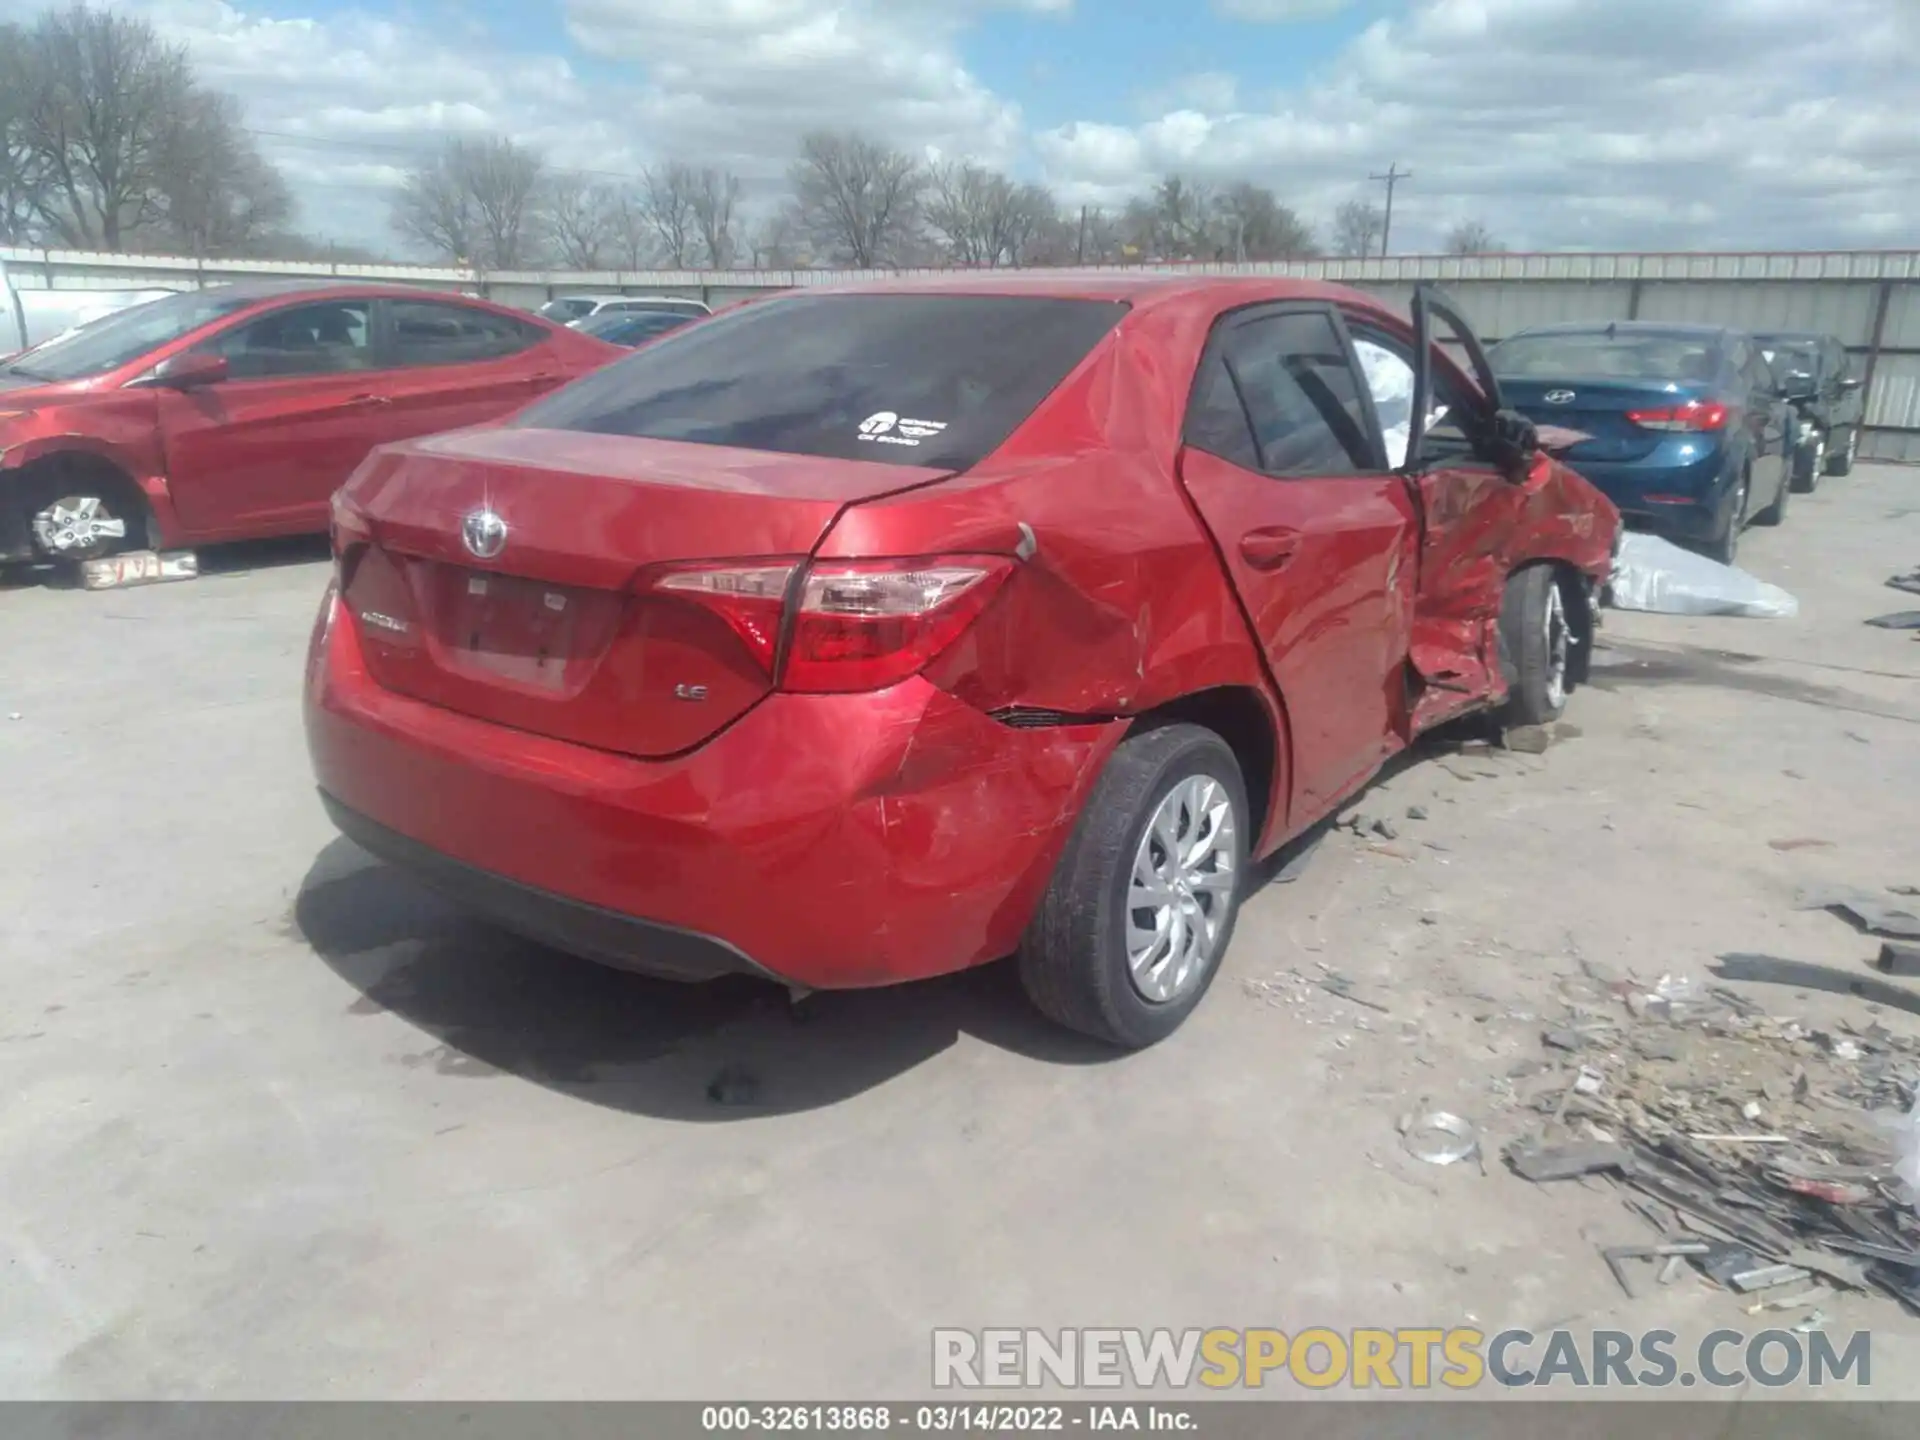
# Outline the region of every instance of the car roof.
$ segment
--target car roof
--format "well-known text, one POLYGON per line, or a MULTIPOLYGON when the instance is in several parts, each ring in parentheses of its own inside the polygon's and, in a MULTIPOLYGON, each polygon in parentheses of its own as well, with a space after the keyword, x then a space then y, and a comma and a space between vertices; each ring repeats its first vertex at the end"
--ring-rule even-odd
POLYGON ((1614 333, 1629 335, 1666 336, 1708 339, 1721 339, 1733 333, 1728 327, 1656 321, 1597 321, 1567 322, 1529 327, 1508 338, 1527 336, 1614 333))
POLYGON ((217 293, 250 302, 259 302, 288 297, 355 297, 398 298, 495 304, 480 297, 394 282, 360 281, 325 278, 309 279, 251 280, 206 287, 201 293, 217 293))
POLYGON ((1827 334, 1805 331, 1764 331, 1753 334, 1755 339, 1763 341, 1778 341, 1817 344, 1838 338, 1827 334))
POLYGON ((1173 304, 1218 309, 1264 301, 1298 300, 1359 303, 1391 313, 1392 303, 1347 286, 1289 276, 1237 276, 1100 270, 1028 272, 982 270, 913 276, 813 288, 794 293, 813 295, 876 295, 907 294, 1074 299, 1126 303, 1137 309, 1173 304))

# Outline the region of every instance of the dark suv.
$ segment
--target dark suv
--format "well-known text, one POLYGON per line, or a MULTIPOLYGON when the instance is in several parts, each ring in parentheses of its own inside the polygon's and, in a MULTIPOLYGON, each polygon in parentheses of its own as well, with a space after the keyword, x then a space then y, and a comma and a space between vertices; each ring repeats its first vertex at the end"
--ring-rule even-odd
POLYGON ((1857 452, 1865 405, 1862 380, 1852 375, 1846 347, 1834 336, 1802 332, 1779 332, 1755 336, 1779 376, 1783 393, 1793 402, 1803 421, 1802 441, 1796 456, 1793 486, 1796 491, 1812 492, 1823 475, 1844 476, 1851 471, 1857 452))

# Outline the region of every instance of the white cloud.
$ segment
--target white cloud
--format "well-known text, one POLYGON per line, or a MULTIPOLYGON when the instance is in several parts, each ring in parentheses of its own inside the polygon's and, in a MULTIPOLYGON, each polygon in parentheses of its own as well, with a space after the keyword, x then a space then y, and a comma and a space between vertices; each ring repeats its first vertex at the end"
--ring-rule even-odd
POLYGON ((1212 0, 1216 12, 1228 18, 1262 23, 1327 17, 1348 8, 1354 0, 1212 0))
POLYGON ((1343 199, 1380 192, 1365 177, 1397 161, 1414 172, 1396 196, 1396 248, 1435 244, 1454 221, 1479 218, 1515 246, 1610 248, 1747 248, 1872 245, 1920 225, 1920 118, 1909 103, 1911 58, 1920 53, 1920 7, 1909 0, 1824 0, 1814 25, 1802 0, 1503 0, 1418 0, 1402 18, 1374 23, 1315 84, 1273 97, 1259 111, 1181 108, 1131 126, 1077 123, 1050 129, 1033 140, 1046 176, 1072 201, 1112 201, 1179 167, 1217 178, 1246 175, 1273 185, 1304 214, 1325 217, 1343 199))
MULTIPOLYGON (((1059 0, 559 0, 572 48, 565 54, 505 42, 479 24, 344 11, 287 19, 292 1, 118 0, 188 46, 204 79, 238 94, 268 153, 294 180, 309 231, 384 242, 386 198, 408 164, 444 133, 499 130, 540 148, 560 167, 627 175, 662 157, 723 163, 749 178, 749 195, 772 195, 804 130, 853 125, 902 148, 968 156, 1048 180, 1066 203, 1120 203, 1171 170, 1267 182, 1301 213, 1323 222, 1343 199, 1379 192, 1365 178, 1396 161, 1414 174, 1396 197, 1396 249, 1434 244, 1455 221, 1477 218, 1516 247, 1729 248, 1901 244, 1920 229, 1920 113, 1910 103, 1912 57, 1920 54, 1918 0, 1597 0, 1394 0, 1395 18, 1377 20, 1305 85, 1276 94, 1252 89, 1257 56, 1221 55, 1239 74, 1203 69, 1033 133, 1017 97, 995 92, 965 60, 969 30, 991 11, 1021 12, 1072 27, 1105 23, 1098 8, 1059 0)), ((1214 0, 1216 10, 1271 21, 1331 7, 1319 0, 1214 0)), ((0 0, 0 18, 29 18, 47 0, 0 0)))

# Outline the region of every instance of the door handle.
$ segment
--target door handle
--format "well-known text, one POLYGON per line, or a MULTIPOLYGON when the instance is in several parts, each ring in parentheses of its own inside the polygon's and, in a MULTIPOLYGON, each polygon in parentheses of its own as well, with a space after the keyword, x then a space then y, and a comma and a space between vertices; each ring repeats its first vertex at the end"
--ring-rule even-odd
POLYGON ((552 373, 540 373, 531 377, 527 382, 530 387, 537 388, 544 388, 559 383, 562 378, 560 375, 552 373))
POLYGON ((1247 564, 1258 570, 1274 570, 1284 565, 1293 557, 1302 536, 1299 531, 1283 527, 1271 527, 1247 532, 1239 542, 1240 553, 1247 564))
POLYGON ((361 394, 354 397, 349 401, 350 405, 368 407, 382 407, 389 406, 392 402, 389 396, 374 394, 361 394))

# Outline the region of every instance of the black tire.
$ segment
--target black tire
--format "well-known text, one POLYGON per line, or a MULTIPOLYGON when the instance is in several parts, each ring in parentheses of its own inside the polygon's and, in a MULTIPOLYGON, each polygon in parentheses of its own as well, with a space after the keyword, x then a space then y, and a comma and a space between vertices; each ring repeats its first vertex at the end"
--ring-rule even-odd
POLYGON ((1829 455, 1826 436, 1816 431, 1811 441, 1798 449, 1793 466, 1792 489, 1797 493, 1805 494, 1814 493, 1827 469, 1829 455))
POLYGON ((1745 511, 1750 492, 1750 476, 1744 474, 1737 482, 1728 500, 1726 514, 1723 518, 1719 532, 1700 549, 1708 557, 1728 566, 1736 563, 1740 536, 1745 523, 1745 511))
POLYGON ((1171 1035, 1206 995, 1233 936, 1251 841, 1251 820, 1241 769, 1231 749, 1216 733, 1194 724, 1175 723, 1131 735, 1116 749, 1096 784, 1020 947, 1018 962, 1023 985, 1038 1010, 1065 1027, 1126 1049, 1145 1048, 1171 1035), (1181 783, 1197 776, 1212 777, 1224 788, 1233 810, 1232 884, 1213 948, 1202 970, 1174 997, 1161 1003, 1147 1000, 1134 981, 1126 946, 1127 903, 1135 855, 1161 802, 1181 783))
POLYGON ((1512 573, 1506 583, 1499 623, 1499 657, 1509 696, 1500 718, 1507 728, 1547 724, 1557 720, 1564 713, 1572 668, 1572 647, 1576 640, 1569 607, 1578 601, 1551 565, 1533 565, 1512 573), (1559 618, 1558 686, 1555 690, 1556 659, 1549 629, 1555 612, 1559 618))
POLYGON ((1774 501, 1767 507, 1753 516, 1753 525, 1771 528, 1781 525, 1785 520, 1793 487, 1787 477, 1783 475, 1780 489, 1774 501))
POLYGON ((1858 444, 1859 426, 1844 427, 1844 441, 1837 432, 1830 443, 1825 472, 1828 476, 1841 477, 1849 475, 1853 469, 1858 444))

